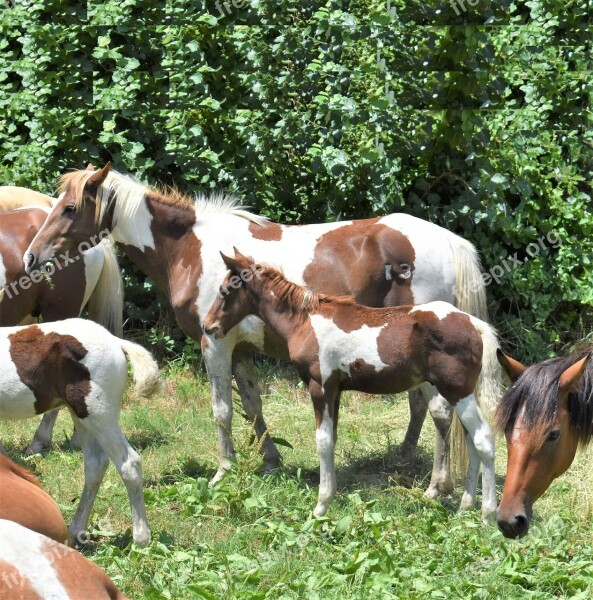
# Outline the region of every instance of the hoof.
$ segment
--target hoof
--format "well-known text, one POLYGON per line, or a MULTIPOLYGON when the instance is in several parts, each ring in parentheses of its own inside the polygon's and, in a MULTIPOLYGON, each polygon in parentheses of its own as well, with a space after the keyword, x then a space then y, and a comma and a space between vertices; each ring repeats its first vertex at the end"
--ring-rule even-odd
POLYGON ((26 457, 33 456, 39 454, 45 455, 51 450, 51 445, 37 444, 32 443, 24 450, 23 455, 26 457))
POLYGON ((149 530, 132 536, 135 544, 141 548, 145 547, 150 543, 151 535, 149 530))
POLYGON ((316 507, 313 512, 314 517, 316 518, 320 518, 324 516, 327 512, 327 506, 319 503, 316 507))
POLYGON ((438 499, 438 498, 450 495, 453 491, 453 487, 452 483, 448 482, 439 483, 431 483, 425 492, 425 497, 434 500, 438 499))

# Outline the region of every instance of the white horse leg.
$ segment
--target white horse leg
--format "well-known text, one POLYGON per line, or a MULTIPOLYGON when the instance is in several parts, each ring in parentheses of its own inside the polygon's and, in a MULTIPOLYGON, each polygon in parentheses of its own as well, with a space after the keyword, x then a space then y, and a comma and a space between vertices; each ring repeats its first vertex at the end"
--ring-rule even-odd
POLYGON ((231 355, 232 349, 208 339, 204 336, 202 340, 202 351, 211 387, 211 394, 213 413, 218 432, 219 450, 219 465, 218 470, 210 483, 214 484, 222 478, 231 465, 230 460, 235 458, 234 448, 232 440, 232 418, 233 414, 232 399, 232 366, 231 355))
POLYGON ((334 412, 333 399, 328 402, 327 397, 320 386, 312 381, 309 388, 314 405, 317 423, 316 436, 316 442, 320 468, 320 478, 318 502, 314 510, 314 517, 324 516, 332 500, 336 496, 337 486, 335 471, 334 452, 336 437, 333 416, 334 412))
POLYGON ((54 409, 44 414, 31 442, 24 452, 24 456, 30 456, 35 454, 49 451, 51 447, 53 429, 58 415, 59 409, 54 409))
POLYGON ((420 388, 423 394, 427 394, 429 398, 428 407, 435 425, 435 447, 432 476, 430 484, 425 493, 426 497, 434 499, 441 496, 450 494, 453 490, 453 483, 451 478, 450 461, 450 431, 452 419, 452 406, 437 391, 435 387, 429 384, 423 384, 420 388))
POLYGON ((410 416, 410 420, 404 440, 400 448, 400 452, 402 459, 405 463, 411 463, 413 459, 417 446, 419 438, 428 408, 428 399, 419 388, 408 392, 408 397, 410 416))
MULTIPOLYGON (((144 547, 150 542, 150 533, 144 500, 141 461, 140 457, 130 445, 117 422, 97 427, 94 431, 96 438, 115 465, 126 487, 131 507, 133 540, 139 546, 144 547)), ((96 425, 90 421, 88 425, 96 425)))
POLYGON ((281 456, 269 433, 263 416, 261 396, 257 384, 255 373, 253 360, 250 354, 246 355, 243 354, 233 359, 233 372, 239 391, 245 412, 250 422, 254 425, 255 431, 259 439, 265 436, 261 449, 264 456, 264 470, 268 472, 272 471, 280 466, 281 462, 281 456))
POLYGON ((77 427, 84 457, 84 467, 85 483, 77 509, 69 528, 70 545, 72 546, 85 541, 85 535, 91 510, 101 483, 104 477, 109 462, 109 458, 95 438, 81 423, 76 423, 77 427))
POLYGON ((455 406, 455 410, 472 440, 473 444, 482 464, 482 515, 485 522, 490 520, 495 516, 497 505, 495 481, 494 452, 494 434, 481 412, 473 394, 460 400, 455 406))

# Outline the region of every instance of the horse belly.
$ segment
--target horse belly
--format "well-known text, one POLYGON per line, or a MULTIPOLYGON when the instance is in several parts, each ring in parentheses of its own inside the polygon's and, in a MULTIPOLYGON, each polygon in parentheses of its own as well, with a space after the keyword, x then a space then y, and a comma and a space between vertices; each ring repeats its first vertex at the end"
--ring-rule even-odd
POLYGON ((7 383, 0 376, 0 420, 18 420, 32 417, 38 414, 35 406, 36 402, 35 396, 31 390, 22 383, 11 382, 7 383))

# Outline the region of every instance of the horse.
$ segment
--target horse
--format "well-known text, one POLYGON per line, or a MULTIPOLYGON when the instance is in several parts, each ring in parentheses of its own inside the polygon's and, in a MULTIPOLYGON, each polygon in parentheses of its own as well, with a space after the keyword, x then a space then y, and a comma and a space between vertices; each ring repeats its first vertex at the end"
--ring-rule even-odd
POLYGON ((126 596, 119 590, 103 570, 73 549, 9 520, 0 519, 0 600, 39 600, 43 598, 61 600, 126 600, 126 596))
POLYGON ((532 515, 533 503, 544 494, 551 482, 565 472, 573 462, 578 445, 587 446, 593 437, 593 362, 590 358, 592 348, 564 357, 558 357, 527 367, 516 360, 499 352, 499 361, 513 383, 502 398, 495 415, 497 427, 504 432, 507 443, 508 461, 503 493, 497 516, 497 523, 504 536, 510 538, 520 538, 528 532, 532 515))
POLYGON ((127 441, 118 422, 122 399, 128 380, 127 358, 131 364, 137 393, 149 391, 159 380, 159 368, 149 352, 137 344, 117 338, 101 326, 91 321, 77 318, 35 325, 0 328, 0 360, 2 367, 0 374, 0 419, 9 420, 28 418, 61 406, 67 406, 75 425, 84 455, 85 479, 83 492, 69 531, 69 539, 72 544, 79 540, 87 525, 90 512, 110 459, 113 461, 126 487, 131 505, 133 538, 138 545, 146 545, 150 539, 144 502, 140 458, 127 441))
MULTIPOLYGON (((55 321, 79 316, 88 303, 89 317, 104 326, 115 335, 122 336, 123 286, 114 247, 107 240, 84 253, 81 260, 76 259, 54 273, 52 286, 44 277, 27 277, 22 260, 22 255, 47 217, 53 198, 28 189, 5 186, 0 188, 0 210, 12 207, 11 211, 0 214, 0 298, 0 326, 9 326, 33 322, 31 315, 40 316, 46 321, 55 321), (43 208, 30 208, 37 203, 43 208)), ((53 429, 57 416, 57 411, 44 414, 42 421, 25 453, 29 455, 49 450, 53 429)))
POLYGON ((493 365, 482 359, 495 353, 483 351, 489 346, 497 346, 497 335, 489 325, 441 301, 411 306, 373 308, 355 303, 352 299, 315 293, 291 282, 277 269, 258 264, 235 249, 234 258, 220 254, 229 271, 222 284, 217 298, 203 321, 204 332, 211 338, 222 339, 245 318, 256 316, 285 344, 291 361, 295 366, 313 401, 317 430, 316 437, 320 468, 319 499, 314 511, 316 517, 324 516, 336 492, 334 449, 336 443, 340 396, 345 389, 377 394, 401 393, 429 380, 455 409, 467 431, 469 462, 467 482, 461 504, 462 509, 474 506, 480 462, 483 467, 483 517, 487 521, 496 511, 496 497, 494 463, 494 436, 475 399, 474 393, 481 371, 485 382, 491 380, 493 365))
POLYGON ((36 477, 27 469, 14 463, 7 457, 0 453, 0 519, 8 519, 61 543, 67 542, 68 536, 67 527, 61 512, 54 500, 44 491, 36 477))
MULTIPOLYGON (((196 340, 202 340, 201 321, 205 316, 227 271, 218 250, 227 252, 236 244, 260 261, 274 259, 290 278, 319 292, 353 295, 356 301, 373 307, 420 303, 438 299, 449 301, 477 316, 486 317, 485 289, 475 248, 468 242, 438 226, 404 214, 333 223, 292 226, 279 225, 240 208, 234 198, 226 196, 187 198, 174 191, 160 191, 112 170, 109 163, 99 171, 79 170, 62 176, 59 188, 61 196, 24 255, 27 272, 41 268, 57 256, 108 231, 127 256, 166 293, 182 332, 196 340)), ((203 345, 203 357, 210 380, 213 411, 218 430, 219 464, 213 482, 221 478, 233 459, 231 382, 234 374, 246 414, 261 441, 265 470, 272 470, 280 465, 281 456, 267 431, 251 353, 253 349, 278 358, 288 358, 282 343, 255 318, 248 318, 222 340, 211 340, 203 345)), ((452 410, 428 383, 412 393, 410 404, 411 420, 402 449, 408 457, 414 451, 428 405, 436 425, 437 439, 434 468, 427 495, 433 498, 452 491, 448 445, 452 410)))
POLYGON ((51 209, 55 199, 42 193, 25 188, 16 186, 0 186, 0 212, 5 212, 25 206, 31 207, 35 206, 47 209, 51 209))

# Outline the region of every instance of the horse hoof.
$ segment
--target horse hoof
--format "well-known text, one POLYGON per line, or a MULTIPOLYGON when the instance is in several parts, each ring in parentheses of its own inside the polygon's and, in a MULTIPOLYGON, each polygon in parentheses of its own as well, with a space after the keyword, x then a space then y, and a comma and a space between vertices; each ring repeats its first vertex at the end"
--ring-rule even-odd
POLYGON ((31 444, 24 450, 23 455, 26 457, 33 456, 39 454, 47 454, 50 450, 50 446, 43 445, 31 444))
POLYGON ((214 476, 209 482, 209 486, 211 487, 217 484, 225 476, 227 471, 223 468, 220 468, 214 476))
POLYGON ((323 504, 318 504, 315 509, 314 508, 313 514, 315 518, 320 518, 324 516, 327 512, 327 506, 323 504))
POLYGON ((150 531, 146 531, 139 534, 133 535, 134 542, 138 547, 143 548, 147 546, 149 544, 151 537, 150 531))

